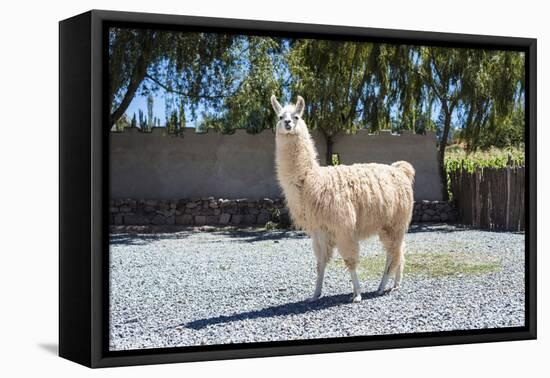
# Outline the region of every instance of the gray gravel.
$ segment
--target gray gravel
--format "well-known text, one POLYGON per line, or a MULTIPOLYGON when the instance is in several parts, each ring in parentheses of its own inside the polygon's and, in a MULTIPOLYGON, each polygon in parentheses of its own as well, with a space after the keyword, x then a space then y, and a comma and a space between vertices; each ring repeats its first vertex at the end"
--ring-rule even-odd
MULTIPOLYGON (((202 232, 191 230, 160 234, 111 234, 110 282, 111 292, 110 349, 117 350, 321 338, 520 326, 524 326, 524 234, 488 232, 443 225, 413 226, 406 238, 409 253, 471 253, 477 256, 496 256, 501 262, 501 270, 488 274, 433 278, 405 275, 401 290, 379 297, 374 295, 380 277, 362 281, 363 302, 351 304, 351 284, 349 276, 341 264, 333 263, 327 271, 322 298, 312 304, 304 300, 313 294, 315 276, 314 259, 310 240, 303 233, 291 231, 225 230, 202 232)), ((382 248, 376 237, 361 244, 361 255, 382 253, 382 248)))

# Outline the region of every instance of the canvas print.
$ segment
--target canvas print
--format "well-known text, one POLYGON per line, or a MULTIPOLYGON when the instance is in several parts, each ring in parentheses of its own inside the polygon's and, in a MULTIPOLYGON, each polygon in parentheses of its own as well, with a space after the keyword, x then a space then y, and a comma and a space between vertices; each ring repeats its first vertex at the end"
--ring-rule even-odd
POLYGON ((522 51, 267 35, 119 27, 108 30, 109 224, 109 351, 117 351, 395 335, 524 327, 526 319, 525 262, 525 55, 522 51))

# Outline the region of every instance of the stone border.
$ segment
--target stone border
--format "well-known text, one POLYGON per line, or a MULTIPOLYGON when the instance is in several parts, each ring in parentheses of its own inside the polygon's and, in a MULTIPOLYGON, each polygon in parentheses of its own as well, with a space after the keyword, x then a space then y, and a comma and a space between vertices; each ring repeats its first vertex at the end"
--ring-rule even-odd
MULTIPOLYGON (((157 226, 166 225, 199 226, 209 225, 216 226, 264 226, 270 222, 281 227, 291 226, 288 211, 282 199, 272 199, 266 198, 258 200, 246 199, 216 199, 212 197, 203 197, 177 200, 151 200, 119 199, 110 201, 110 224, 116 226, 121 225, 136 226, 153 225, 157 226)), ((454 222, 457 218, 457 213, 450 203, 442 201, 422 201, 415 202, 412 221, 416 223, 423 222, 454 222)))
POLYGON ((424 201, 415 202, 414 207, 412 221, 413 223, 430 222, 441 222, 445 223, 447 222, 451 223, 456 222, 458 218, 458 214, 455 208, 450 202, 442 201, 428 201, 424 200, 424 201))

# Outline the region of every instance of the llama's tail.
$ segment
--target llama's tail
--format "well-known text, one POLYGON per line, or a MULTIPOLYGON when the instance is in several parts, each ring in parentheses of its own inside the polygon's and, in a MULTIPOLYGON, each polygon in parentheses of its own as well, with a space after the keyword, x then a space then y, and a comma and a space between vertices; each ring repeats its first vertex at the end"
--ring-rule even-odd
POLYGON ((414 180, 415 175, 415 171, 412 165, 409 163, 405 161, 396 161, 398 162, 394 162, 391 166, 399 169, 404 172, 411 182, 415 181, 414 180))

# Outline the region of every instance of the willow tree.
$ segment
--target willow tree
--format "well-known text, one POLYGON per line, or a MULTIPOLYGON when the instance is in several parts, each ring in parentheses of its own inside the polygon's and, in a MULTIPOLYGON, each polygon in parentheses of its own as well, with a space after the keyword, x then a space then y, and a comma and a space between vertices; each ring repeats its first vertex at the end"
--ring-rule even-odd
POLYGON ((425 85, 418 73, 418 66, 422 59, 420 49, 412 46, 354 42, 300 40, 293 45, 288 55, 288 64, 292 79, 292 93, 306 96, 308 104, 307 112, 310 116, 308 124, 321 131, 326 140, 326 163, 331 165, 333 140, 338 133, 352 133, 362 128, 367 128, 373 132, 385 129, 419 129, 418 124, 422 121, 422 130, 430 127, 431 122, 425 118, 426 108, 432 109, 433 99, 425 89, 425 85))
POLYGON ((428 130, 433 130, 434 126, 432 119, 433 109, 435 97, 427 84, 419 73, 422 62, 422 52, 420 47, 405 45, 391 47, 391 54, 388 61, 387 69, 389 73, 389 81, 390 85, 389 94, 389 99, 390 105, 395 111, 397 126, 396 124, 397 131, 404 130, 412 130, 418 133, 423 133, 428 130))
MULTIPOLYGON (((509 135, 515 131, 524 129, 524 122, 519 121, 523 115, 524 71, 523 54, 517 52, 435 47, 422 47, 421 54, 420 76, 439 103, 440 107, 439 119, 440 137, 438 155, 443 187, 443 198, 448 198, 446 174, 444 168, 445 154, 454 117, 458 122, 461 129, 460 137, 466 144, 468 152, 483 146, 496 145, 495 136, 509 135)), ((522 137, 515 136, 514 142, 522 137)))
MULTIPOLYGON (((302 94, 306 99, 307 106, 306 110, 308 126, 318 130, 324 135, 326 142, 326 164, 331 166, 334 138, 337 134, 353 132, 362 127, 370 120, 378 123, 383 110, 376 111, 377 116, 372 117, 372 113, 358 105, 372 99, 366 92, 368 85, 373 81, 372 74, 374 66, 370 63, 379 61, 382 47, 372 44, 348 42, 313 40, 306 39, 296 41, 288 53, 288 65, 291 76, 291 90, 293 97, 297 94, 302 94)), ((384 81, 383 75, 378 78, 379 83, 384 81)), ((380 103, 378 109, 383 108, 384 104, 380 103)))
POLYGON ((226 74, 227 78, 231 80, 230 84, 232 95, 225 98, 219 108, 210 107, 209 111, 205 112, 203 127, 212 127, 224 133, 230 133, 237 129, 245 129, 251 133, 257 133, 272 126, 275 122, 275 116, 270 107, 266 105, 270 96, 275 93, 280 93, 281 81, 281 71, 284 65, 284 61, 282 53, 282 40, 268 37, 246 36, 238 36, 232 46, 226 52, 230 59, 236 62, 226 74))
POLYGON ((461 140, 465 143, 468 151, 473 151, 486 146, 496 146, 500 147, 517 144, 523 141, 524 119, 524 53, 505 51, 469 50, 467 60, 468 68, 462 77, 463 85, 463 91, 461 100, 462 110, 460 116, 462 130, 460 136, 461 140))
POLYGON ((199 100, 203 99, 219 105, 222 99, 228 96, 228 84, 223 73, 228 72, 227 67, 234 63, 225 53, 232 44, 234 37, 230 35, 222 35, 207 33, 175 32, 141 29, 111 28, 109 34, 109 102, 111 106, 110 121, 113 125, 125 112, 136 94, 146 95, 159 90, 177 93, 180 99, 192 106, 196 106, 199 100))
POLYGON ((468 68, 466 51, 459 49, 432 47, 424 47, 420 49, 421 57, 420 74, 424 82, 433 93, 439 102, 441 108, 439 116, 439 120, 441 131, 441 135, 438 154, 440 171, 442 182, 442 194, 444 199, 448 198, 446 174, 444 167, 445 153, 451 128, 452 118, 459 104, 462 95, 463 83, 462 79, 465 72, 468 68))
POLYGON ((392 85, 392 79, 395 79, 394 73, 389 68, 395 54, 395 48, 389 45, 372 44, 368 44, 370 51, 365 62, 364 73, 367 80, 366 86, 362 95, 362 107, 361 111, 363 124, 374 132, 385 129, 391 129, 391 104, 395 99, 396 95, 392 85))

